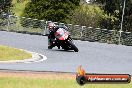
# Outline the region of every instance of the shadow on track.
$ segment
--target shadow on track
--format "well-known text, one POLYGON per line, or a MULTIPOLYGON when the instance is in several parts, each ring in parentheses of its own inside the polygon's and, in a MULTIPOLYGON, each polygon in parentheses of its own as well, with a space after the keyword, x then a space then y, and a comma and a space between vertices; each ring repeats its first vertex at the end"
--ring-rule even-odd
POLYGON ((75 52, 73 50, 69 50, 57 49, 46 49, 52 51, 64 52, 75 52))

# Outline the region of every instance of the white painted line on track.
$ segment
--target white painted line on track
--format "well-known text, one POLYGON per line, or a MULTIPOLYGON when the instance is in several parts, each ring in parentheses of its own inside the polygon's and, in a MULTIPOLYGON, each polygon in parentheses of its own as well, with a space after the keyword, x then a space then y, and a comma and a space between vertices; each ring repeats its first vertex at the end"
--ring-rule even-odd
POLYGON ((33 63, 45 61, 47 58, 45 55, 34 52, 28 51, 29 50, 18 49, 24 51, 28 53, 31 53, 32 54, 32 58, 21 60, 12 60, 4 61, 0 61, 0 63, 33 63))

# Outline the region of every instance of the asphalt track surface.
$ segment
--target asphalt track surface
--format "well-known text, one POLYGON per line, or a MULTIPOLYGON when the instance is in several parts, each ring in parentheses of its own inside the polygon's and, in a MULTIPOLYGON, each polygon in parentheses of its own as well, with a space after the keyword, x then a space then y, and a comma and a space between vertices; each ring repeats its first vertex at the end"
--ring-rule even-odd
POLYGON ((67 51, 59 50, 56 48, 51 49, 53 50, 48 50, 47 47, 47 37, 45 36, 33 35, 16 33, 10 32, 0 31, 0 45, 6 45, 14 47, 23 49, 34 52, 40 53, 46 56, 47 56, 48 59, 42 62, 34 63, 0 63, 0 69, 7 70, 5 69, 12 70, 17 70, 36 71, 50 71, 69 72, 77 72, 77 67, 80 65, 82 65, 84 69, 85 69, 87 73, 108 73, 120 74, 118 73, 132 74, 132 46, 128 46, 111 44, 102 43, 92 42, 85 41, 75 40, 74 41, 76 45, 79 49, 79 52, 67 51))

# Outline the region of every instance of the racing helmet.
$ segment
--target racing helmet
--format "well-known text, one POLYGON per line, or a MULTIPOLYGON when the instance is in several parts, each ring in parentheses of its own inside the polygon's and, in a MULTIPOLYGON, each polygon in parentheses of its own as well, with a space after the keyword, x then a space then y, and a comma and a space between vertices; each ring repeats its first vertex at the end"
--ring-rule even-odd
POLYGON ((48 25, 49 30, 52 31, 53 31, 56 26, 53 22, 50 22, 48 25))

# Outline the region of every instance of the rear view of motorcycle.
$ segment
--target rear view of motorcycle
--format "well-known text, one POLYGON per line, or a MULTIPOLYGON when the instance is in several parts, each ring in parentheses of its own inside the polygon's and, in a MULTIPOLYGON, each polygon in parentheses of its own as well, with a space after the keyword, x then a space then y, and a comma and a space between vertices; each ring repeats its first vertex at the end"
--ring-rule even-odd
POLYGON ((73 40, 70 36, 70 33, 66 30, 64 28, 60 28, 54 33, 56 40, 56 44, 54 45, 58 47, 58 50, 61 46, 62 48, 63 49, 67 51, 68 50, 74 50, 76 52, 80 51, 78 49, 73 42, 73 40))

